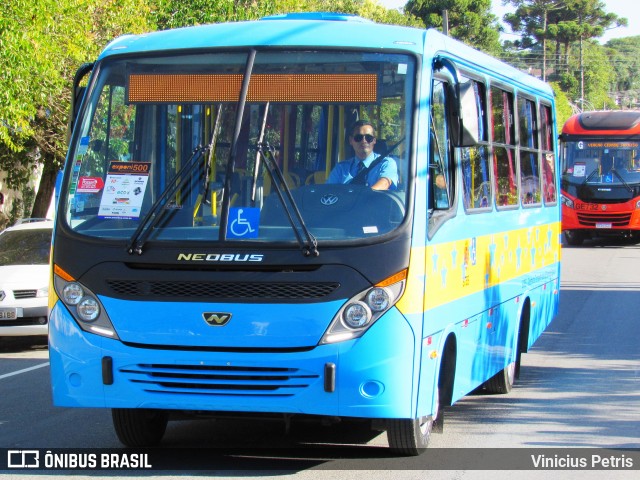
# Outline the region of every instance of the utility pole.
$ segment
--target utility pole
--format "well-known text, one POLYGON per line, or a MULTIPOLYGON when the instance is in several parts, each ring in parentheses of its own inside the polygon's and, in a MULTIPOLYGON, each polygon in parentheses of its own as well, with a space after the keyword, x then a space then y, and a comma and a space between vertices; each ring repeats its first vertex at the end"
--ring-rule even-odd
POLYGON ((448 10, 444 9, 442 13, 443 23, 443 34, 447 36, 449 35, 448 15, 448 10))
POLYGON ((580 70, 581 92, 580 94, 582 99, 584 99, 584 69, 583 48, 583 38, 581 34, 580 39, 580 70))

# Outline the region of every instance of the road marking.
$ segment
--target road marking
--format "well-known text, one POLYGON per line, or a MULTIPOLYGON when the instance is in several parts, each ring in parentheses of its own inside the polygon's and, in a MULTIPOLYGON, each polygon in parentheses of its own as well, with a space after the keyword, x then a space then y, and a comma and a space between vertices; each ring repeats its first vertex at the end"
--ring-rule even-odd
POLYGON ((4 379, 5 378, 24 373, 44 367, 49 366, 49 362, 48 362, 41 364, 37 365, 17 371, 2 375, 0 375, 0 380, 4 379))

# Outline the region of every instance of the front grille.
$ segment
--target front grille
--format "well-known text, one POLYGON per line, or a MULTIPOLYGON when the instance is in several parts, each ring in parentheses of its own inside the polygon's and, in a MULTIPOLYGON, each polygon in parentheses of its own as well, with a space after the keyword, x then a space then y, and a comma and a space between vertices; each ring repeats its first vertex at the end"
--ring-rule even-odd
POLYGON ((631 213, 610 213, 602 212, 600 213, 577 213, 578 219, 581 225, 594 227, 599 223, 610 223, 614 227, 627 227, 631 218, 631 213))
POLYGON ((269 283, 247 282, 187 282, 136 280, 107 280, 107 284, 117 295, 133 297, 183 298, 187 297, 196 298, 234 298, 291 299, 298 299, 319 298, 329 295, 339 287, 339 283, 335 282, 319 283, 269 283))
POLYGON ((139 385, 144 391, 153 393, 210 395, 227 396, 232 395, 249 396, 292 396, 307 388, 318 379, 319 375, 293 368, 273 367, 247 367, 220 365, 214 366, 157 364, 137 364, 120 368, 118 371, 131 383, 139 385))
POLYGON ((37 290, 14 290, 13 293, 15 299, 21 299, 36 298, 37 294, 37 290))

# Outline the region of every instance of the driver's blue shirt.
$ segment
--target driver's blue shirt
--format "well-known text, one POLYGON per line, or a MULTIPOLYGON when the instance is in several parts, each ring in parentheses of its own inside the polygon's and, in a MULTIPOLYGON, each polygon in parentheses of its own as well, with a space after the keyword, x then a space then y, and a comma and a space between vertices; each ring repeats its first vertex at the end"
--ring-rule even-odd
MULTIPOLYGON (((392 183, 390 190, 396 190, 398 182, 398 174, 396 161, 393 158, 387 157, 372 168, 367 174, 366 185, 370 187, 383 177, 389 179, 392 183)), ((356 177, 359 167, 360 159, 356 157, 338 163, 330 173, 326 183, 339 184, 348 184, 356 177)), ((363 162, 365 167, 369 167, 374 160, 380 155, 372 152, 363 162)))

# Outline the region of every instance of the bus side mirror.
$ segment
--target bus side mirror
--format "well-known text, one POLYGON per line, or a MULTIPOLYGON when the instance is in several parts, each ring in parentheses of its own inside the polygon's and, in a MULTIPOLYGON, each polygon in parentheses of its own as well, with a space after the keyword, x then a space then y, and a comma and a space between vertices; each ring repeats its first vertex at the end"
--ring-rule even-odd
POLYGON ((79 84, 90 74, 93 69, 94 65, 93 63, 85 63, 78 68, 74 77, 73 81, 71 99, 71 108, 67 131, 67 143, 69 143, 76 121, 86 88, 86 87, 79 84))
POLYGON ((456 147, 468 147, 477 145, 479 138, 479 118, 477 94, 471 82, 458 84, 457 107, 458 111, 459 129, 458 138, 455 139, 456 147))

